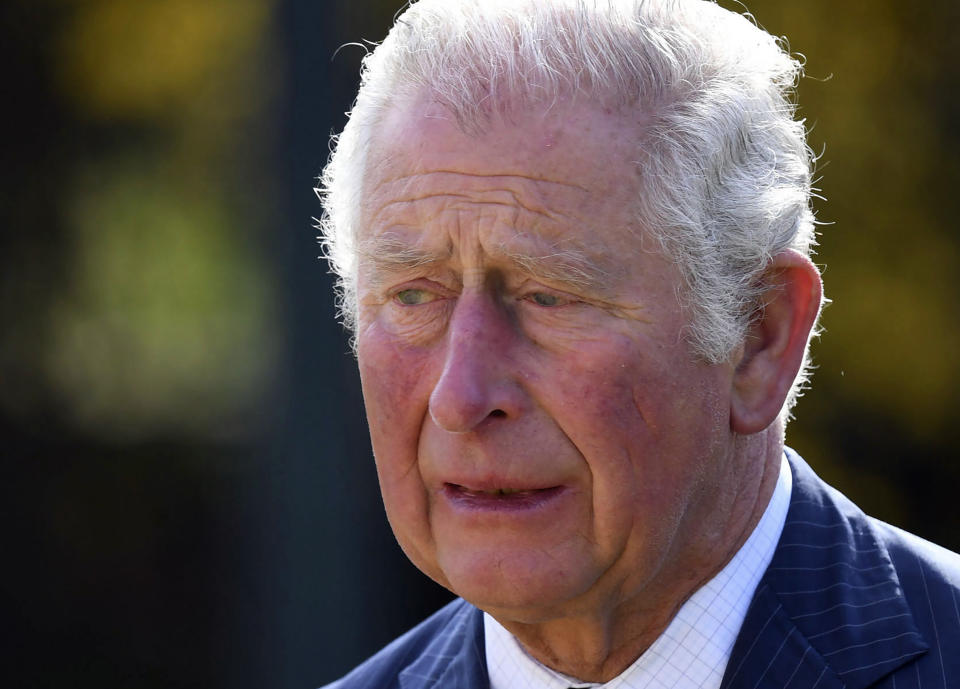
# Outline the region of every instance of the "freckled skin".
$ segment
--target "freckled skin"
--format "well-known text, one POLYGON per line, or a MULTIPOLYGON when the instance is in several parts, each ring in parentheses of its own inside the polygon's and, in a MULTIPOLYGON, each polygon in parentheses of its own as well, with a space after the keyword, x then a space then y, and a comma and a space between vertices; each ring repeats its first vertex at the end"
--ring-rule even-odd
POLYGON ((493 127, 480 139, 463 135, 446 112, 425 101, 414 101, 389 112, 372 150, 360 240, 374 247, 384 237, 436 257, 413 267, 360 261, 358 354, 369 423, 387 515, 404 552, 429 576, 499 618, 537 658, 573 675, 609 679, 640 654, 694 589, 721 568, 755 515, 763 464, 737 453, 729 419, 732 365, 708 365, 694 358, 681 336, 686 322, 676 300, 681 278, 675 266, 658 253, 642 250, 644 231, 632 218, 630 199, 639 190, 633 159, 635 131, 618 114, 577 107, 493 127), (523 514, 463 513, 445 497, 444 486, 469 480, 501 481, 515 487, 564 489, 548 508, 523 514), (566 241, 587 248, 601 278, 586 286, 536 278, 503 256, 503 246, 542 257, 566 241))

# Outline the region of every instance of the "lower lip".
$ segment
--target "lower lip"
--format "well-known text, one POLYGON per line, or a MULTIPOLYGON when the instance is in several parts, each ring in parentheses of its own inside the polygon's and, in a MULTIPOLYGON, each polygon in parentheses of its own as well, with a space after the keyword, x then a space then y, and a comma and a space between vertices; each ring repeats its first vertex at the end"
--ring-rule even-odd
POLYGON ((453 484, 444 484, 443 493, 446 499, 454 506, 460 509, 505 512, 519 512, 539 509, 551 503, 565 492, 565 488, 558 486, 544 489, 514 492, 505 494, 487 493, 467 490, 461 486, 453 484))

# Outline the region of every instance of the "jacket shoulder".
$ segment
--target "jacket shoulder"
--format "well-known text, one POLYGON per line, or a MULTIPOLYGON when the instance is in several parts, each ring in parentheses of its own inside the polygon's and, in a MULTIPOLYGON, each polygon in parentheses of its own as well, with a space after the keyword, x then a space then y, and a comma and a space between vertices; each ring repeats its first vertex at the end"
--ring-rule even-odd
MULTIPOLYGON (((881 521, 871 520, 875 531, 889 555, 905 597, 916 615, 933 627, 942 626, 955 631, 960 629, 960 555, 911 533, 881 521)), ((953 633, 954 641, 960 643, 960 633, 953 633)))
POLYGON ((936 586, 944 586, 956 590, 960 589, 960 554, 954 552, 899 528, 878 520, 871 521, 883 544, 887 549, 901 578, 908 576, 921 577, 936 586))
POLYGON ((429 652, 429 648, 453 629, 463 624, 464 620, 475 614, 482 621, 479 611, 464 600, 458 598, 442 608, 415 627, 393 641, 340 679, 321 689, 392 689, 399 687, 398 678, 401 672, 419 658, 429 652))
POLYGON ((795 482, 790 507, 777 552, 763 579, 777 595, 776 600, 805 639, 842 683, 848 686, 893 688, 924 687, 943 689, 960 685, 960 555, 864 514, 855 504, 823 482, 795 453, 787 452, 795 482))
MULTIPOLYGON (((910 609, 915 623, 931 648, 924 656, 917 659, 916 666, 909 671, 911 678, 918 677, 917 683, 922 686, 939 687, 960 686, 960 555, 889 524, 873 520, 874 529, 888 553, 900 585, 902 594, 910 609)), ((910 686, 900 674, 890 680, 890 686, 910 686)))

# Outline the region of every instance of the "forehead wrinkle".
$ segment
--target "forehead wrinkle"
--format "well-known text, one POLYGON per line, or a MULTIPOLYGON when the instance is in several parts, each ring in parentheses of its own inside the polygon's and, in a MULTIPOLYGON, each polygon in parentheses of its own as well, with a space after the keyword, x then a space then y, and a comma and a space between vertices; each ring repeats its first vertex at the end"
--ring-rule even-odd
POLYGON ((395 206, 408 206, 418 202, 434 200, 440 202, 448 199, 453 201, 446 210, 462 211, 474 207, 495 207, 510 211, 517 218, 522 211, 553 221, 558 222, 565 219, 562 214, 553 212, 546 208, 535 208, 523 202, 514 191, 506 189, 497 189, 482 193, 500 193, 509 194, 516 203, 512 204, 504 201, 490 200, 479 200, 472 195, 446 192, 434 193, 391 200, 379 208, 371 218, 371 222, 377 222, 383 214, 391 212, 395 206), (456 203, 463 200, 463 204, 456 203))
POLYGON ((522 179, 531 183, 554 185, 574 189, 586 193, 591 192, 588 188, 575 183, 549 179, 549 178, 523 174, 503 173, 481 173, 461 171, 452 169, 434 169, 434 170, 406 173, 382 180, 381 184, 386 185, 406 181, 418 177, 424 177, 432 175, 448 175, 479 179, 522 179))
POLYGON ((572 190, 579 196, 589 197, 590 191, 581 185, 522 174, 482 174, 449 170, 433 170, 400 175, 378 182, 376 195, 388 198, 372 213, 371 220, 375 220, 392 206, 443 198, 462 199, 470 203, 514 205, 530 213, 556 221, 564 220, 564 214, 556 210, 543 196, 553 187, 558 188, 552 191, 566 196, 561 206, 579 207, 581 202, 568 199, 572 190), (493 196, 502 194, 509 201, 484 200, 485 196, 493 196), (431 187, 432 191, 424 193, 417 188, 423 185, 431 187), (391 195, 391 187, 399 187, 399 192, 391 195), (440 181, 430 179, 437 175, 442 176, 440 181))

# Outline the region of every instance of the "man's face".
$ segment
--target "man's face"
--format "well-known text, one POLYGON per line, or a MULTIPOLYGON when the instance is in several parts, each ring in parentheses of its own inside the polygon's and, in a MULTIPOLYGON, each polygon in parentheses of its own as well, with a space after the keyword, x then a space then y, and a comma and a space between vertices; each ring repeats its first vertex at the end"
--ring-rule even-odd
POLYGON ((410 559, 432 578, 481 607, 531 622, 621 603, 668 578, 685 575, 710 535, 713 504, 732 479, 724 476, 729 428, 730 368, 696 361, 684 341, 685 318, 678 307, 681 277, 636 222, 633 201, 641 189, 635 164, 636 125, 622 116, 580 106, 492 127, 481 137, 465 136, 441 107, 421 102, 393 110, 385 119, 372 148, 360 236, 358 348, 365 401, 384 502, 395 534, 410 559))

